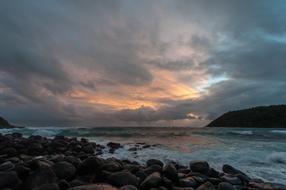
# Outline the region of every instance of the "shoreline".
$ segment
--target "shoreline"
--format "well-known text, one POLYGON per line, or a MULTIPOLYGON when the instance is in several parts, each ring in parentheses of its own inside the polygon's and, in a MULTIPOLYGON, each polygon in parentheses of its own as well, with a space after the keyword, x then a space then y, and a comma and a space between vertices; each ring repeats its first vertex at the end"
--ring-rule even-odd
MULTIPOLYGON (((213 190, 217 189, 222 190, 253 190, 257 189, 266 190, 276 189, 279 190, 286 189, 286 186, 262 181, 259 179, 252 179, 246 174, 226 164, 222 166, 222 171, 217 171, 210 166, 206 161, 191 161, 188 167, 175 162, 164 163, 156 159, 150 159, 144 164, 140 164, 136 161, 124 160, 113 158, 104 159, 99 157, 103 153, 103 149, 107 149, 111 154, 120 149, 122 145, 118 143, 110 142, 105 146, 90 142, 84 138, 70 138, 62 136, 56 136, 53 138, 49 138, 38 136, 23 137, 21 133, 17 133, 2 135, 0 132, 0 188, 5 188, 19 190, 43 190, 47 189, 64 190, 87 190, 91 189, 102 190, 114 190, 118 189, 123 190, 146 190, 150 189, 155 190, 196 190, 213 190)), ((152 146, 144 143, 138 144, 137 147, 142 148, 149 148, 152 146)), ((128 151, 135 151, 139 150, 135 146, 128 151)))

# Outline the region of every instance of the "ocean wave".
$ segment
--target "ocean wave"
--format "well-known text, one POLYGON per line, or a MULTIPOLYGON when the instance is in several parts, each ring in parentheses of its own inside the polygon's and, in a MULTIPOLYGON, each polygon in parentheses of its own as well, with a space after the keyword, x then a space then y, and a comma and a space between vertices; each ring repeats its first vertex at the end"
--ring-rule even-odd
POLYGON ((271 133, 286 134, 286 130, 271 130, 271 133))
POLYGON ((286 164, 286 152, 275 152, 271 154, 267 157, 267 160, 270 162, 282 164, 286 164))
POLYGON ((232 133, 244 135, 253 135, 253 131, 249 130, 245 130, 241 131, 233 131, 229 132, 232 133))

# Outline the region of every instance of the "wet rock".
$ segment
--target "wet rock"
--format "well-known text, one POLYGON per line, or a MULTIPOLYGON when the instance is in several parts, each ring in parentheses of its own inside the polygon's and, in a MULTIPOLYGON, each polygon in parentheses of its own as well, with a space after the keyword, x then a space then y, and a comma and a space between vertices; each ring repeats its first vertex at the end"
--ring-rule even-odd
POLYGON ((101 167, 104 162, 103 160, 97 157, 93 156, 94 157, 89 157, 82 162, 78 169, 78 174, 82 175, 85 174, 97 173, 99 172, 99 168, 101 167))
POLYGON ((179 181, 179 185, 182 187, 196 187, 197 186, 197 182, 191 177, 187 177, 189 178, 180 179, 179 181))
POLYGON ((122 147, 123 146, 119 143, 110 142, 106 145, 109 147, 113 149, 117 149, 122 147))
POLYGON ((42 167, 31 173, 25 181, 23 185, 24 188, 22 189, 33 189, 41 186, 42 185, 46 184, 55 183, 57 179, 56 175, 50 167, 42 167))
POLYGON ((222 180, 229 183, 233 185, 241 185, 242 183, 242 181, 236 176, 229 175, 225 175, 221 177, 222 180))
POLYGON ((59 180, 58 183, 57 183, 60 189, 61 190, 67 190, 70 186, 68 182, 66 180, 62 179, 63 180, 59 180))
POLYGON ((52 167, 55 173, 59 179, 64 179, 69 181, 69 180, 73 179, 73 176, 74 178, 76 172, 76 168, 70 163, 65 161, 61 162, 58 162, 53 165, 53 167, 52 167))
POLYGON ((208 175, 209 177, 218 178, 220 173, 214 169, 212 168, 210 168, 208 172, 208 175))
POLYGON ((108 184, 89 184, 91 185, 86 185, 74 187, 67 189, 70 190, 117 190, 119 189, 115 187, 108 184))
POLYGON ((146 162, 146 166, 148 167, 154 165, 158 165, 162 167, 164 166, 162 165, 164 165, 162 161, 155 159, 150 159, 146 162))
POLYGON ((119 189, 122 190, 138 190, 138 188, 136 186, 132 185, 127 185, 123 186, 119 189))
POLYGON ((231 184, 227 182, 223 182, 219 183, 217 190, 235 190, 235 189, 232 184, 231 184))
POLYGON ((160 174, 161 173, 155 172, 154 173, 150 175, 140 184, 140 188, 144 189, 148 189, 154 187, 158 187, 160 184, 162 180, 160 174))
POLYGON ((171 180, 165 177, 162 177, 161 184, 163 186, 167 188, 168 189, 172 189, 173 183, 171 180))
POLYGON ((222 179, 218 178, 210 178, 208 179, 212 184, 217 185, 222 182, 222 179))
POLYGON ((137 151, 139 149, 136 147, 132 147, 127 150, 129 151, 137 151))
POLYGON ((107 182, 109 182, 109 183, 114 185, 118 187, 121 187, 125 185, 132 185, 137 186, 139 182, 139 179, 134 175, 129 172, 124 172, 125 171, 121 172, 117 172, 112 174, 108 177, 107 182))
POLYGON ((254 182, 250 182, 248 186, 252 188, 254 188, 262 190, 285 190, 286 188, 286 186, 279 184, 265 182, 261 183, 254 182))
POLYGON ((9 171, 13 170, 15 166, 11 161, 9 161, 2 163, 0 166, 0 171, 9 171))
POLYGON ((21 180, 24 180, 28 177, 31 170, 31 169, 23 165, 16 165, 14 170, 15 170, 18 176, 21 180))
POLYGON ((175 182, 178 180, 178 175, 176 167, 171 163, 168 163, 168 164, 164 166, 163 171, 162 170, 163 176, 164 176, 175 182))
POLYGON ((171 189, 176 190, 195 190, 191 187, 179 187, 175 186, 171 189))
POLYGON ((153 174, 151 173, 157 172, 161 173, 162 171, 162 167, 160 165, 154 164, 150 166, 145 169, 144 168, 144 172, 148 175, 153 174))
POLYGON ((111 161, 111 162, 104 163, 101 167, 101 170, 105 170, 110 172, 114 172, 121 171, 123 168, 122 164, 119 164, 121 163, 115 161, 111 161))
POLYGON ((1 171, 0 174, 0 189, 5 188, 12 188, 16 186, 21 182, 17 175, 17 173, 13 171, 4 171, 6 172, 1 171))
POLYGON ((196 190, 216 190, 215 186, 211 183, 209 182, 207 182, 199 186, 196 190))
POLYGON ((243 174, 241 175, 248 176, 246 174, 235 168, 227 164, 224 164, 222 168, 223 172, 229 174, 234 175, 239 174, 243 174))
POLYGON ((60 190, 58 185, 56 183, 53 183, 49 184, 45 184, 39 187, 32 189, 35 190, 60 190))
POLYGON ((194 172, 198 172, 204 174, 208 174, 209 168, 210 168, 208 163, 205 161, 191 161, 190 164, 190 169, 194 172))
POLYGON ((81 160, 78 158, 74 156, 67 156, 63 159, 66 161, 70 163, 77 168, 78 168, 81 163, 81 160))

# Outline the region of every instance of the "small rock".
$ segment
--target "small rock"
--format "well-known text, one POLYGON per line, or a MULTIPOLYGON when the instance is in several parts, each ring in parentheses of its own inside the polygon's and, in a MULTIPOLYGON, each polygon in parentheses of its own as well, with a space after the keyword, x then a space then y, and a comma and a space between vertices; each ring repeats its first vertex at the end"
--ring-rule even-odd
POLYGON ((139 182, 139 179, 134 175, 129 172, 124 172, 124 171, 122 172, 118 172, 114 173, 109 176, 107 181, 111 184, 112 184, 118 187, 121 187, 125 185, 132 185, 137 186, 139 182))
POLYGON ((204 174, 208 174, 209 168, 209 164, 205 161, 191 161, 190 164, 190 169, 194 172, 198 172, 204 174))
POLYGON ((109 142, 107 145, 109 147, 113 149, 117 149, 122 147, 120 143, 109 142))
POLYGON ((70 186, 68 182, 65 180, 63 179, 58 181, 58 185, 60 189, 61 190, 67 190, 70 186))

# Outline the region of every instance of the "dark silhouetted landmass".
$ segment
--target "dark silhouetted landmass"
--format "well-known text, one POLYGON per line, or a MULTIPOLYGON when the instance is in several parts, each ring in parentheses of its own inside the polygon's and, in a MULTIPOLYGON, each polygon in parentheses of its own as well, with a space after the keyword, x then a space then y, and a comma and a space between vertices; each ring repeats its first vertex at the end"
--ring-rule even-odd
POLYGON ((286 128, 286 105, 274 105, 270 106, 263 106, 247 109, 235 111, 231 111, 224 114, 213 121, 209 124, 208 123, 207 127, 249 127, 272 128, 286 128))
POLYGON ((0 128, 13 128, 18 127, 16 128, 21 128, 23 127, 11 125, 8 121, 1 117, 0 118, 0 128))

